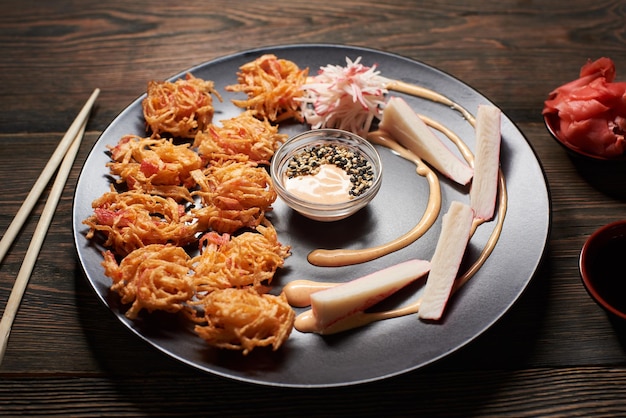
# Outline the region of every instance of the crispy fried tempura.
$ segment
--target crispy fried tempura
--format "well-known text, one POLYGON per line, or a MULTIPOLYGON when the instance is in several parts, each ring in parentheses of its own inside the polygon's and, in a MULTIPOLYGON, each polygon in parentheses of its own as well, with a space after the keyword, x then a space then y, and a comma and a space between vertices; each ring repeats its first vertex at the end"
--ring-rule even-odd
POLYGON ((265 169, 250 163, 228 161, 220 164, 214 164, 205 169, 203 177, 198 177, 196 172, 192 173, 201 190, 194 193, 202 198, 204 202, 211 203, 225 209, 242 209, 256 207, 267 210, 275 200, 277 196, 275 191, 271 185, 271 178, 265 169))
POLYGON ((232 102, 250 110, 213 126, 213 95, 222 100, 212 83, 191 76, 172 82, 149 82, 147 96, 142 103, 149 138, 132 135, 124 136, 117 145, 109 147, 112 161, 106 165, 119 184, 125 183, 129 191, 117 192, 114 186, 92 203, 93 214, 82 223, 89 226, 87 239, 102 234, 105 248, 103 265, 106 275, 112 279, 111 290, 119 294, 122 303, 130 306, 126 313, 127 318, 135 319, 141 311, 181 312, 195 324, 195 332, 211 346, 243 351, 244 356, 256 347, 270 346, 276 351, 289 336, 296 316, 283 295, 269 295, 269 287, 276 272, 290 254, 290 247, 279 244, 276 232, 265 215, 277 197, 266 168, 275 151, 286 138, 271 122, 300 117, 299 106, 295 99, 303 94, 300 87, 306 80, 308 70, 301 70, 293 63, 268 55, 240 68, 239 84, 226 89, 248 93, 248 100, 232 102), (192 259, 183 248, 194 242, 199 244, 199 254, 192 259), (175 145, 174 141, 194 139, 194 144, 175 145), (242 231, 245 227, 256 231, 242 231))
POLYGON ((191 259, 182 248, 170 245, 153 244, 133 251, 118 264, 113 253, 109 251, 105 252, 103 263, 105 274, 112 279, 111 289, 121 295, 121 302, 125 304, 132 304, 125 315, 133 320, 143 308, 149 312, 160 310, 172 313, 180 311, 193 296, 195 292, 188 263, 191 259))
POLYGON ((249 162, 229 161, 209 166, 205 171, 195 170, 191 174, 201 189, 192 193, 201 198, 203 207, 191 210, 201 228, 205 230, 209 229, 222 233, 231 233, 244 227, 255 228, 260 224, 266 211, 271 210, 271 204, 276 200, 277 195, 271 184, 271 178, 265 169, 249 162))
POLYGON ((287 134, 278 134, 278 127, 272 125, 265 119, 261 120, 254 117, 248 110, 233 118, 221 121, 221 127, 213 124, 204 131, 198 133, 195 138, 194 145, 200 154, 211 160, 237 159, 242 160, 248 159, 259 164, 268 164, 275 151, 287 137, 287 134), (248 158, 240 158, 243 154, 248 158))
POLYGON ((118 183, 126 182, 129 189, 171 197, 177 200, 192 200, 191 195, 188 188, 194 185, 194 181, 189 173, 193 170, 200 169, 203 165, 202 159, 188 144, 174 145, 171 140, 163 139, 144 138, 134 135, 123 136, 115 147, 110 147, 112 162, 107 164, 112 175, 119 176, 118 183))
POLYGON ((185 79, 180 79, 173 82, 166 81, 162 82, 152 81, 148 82, 147 96, 142 102, 143 111, 147 126, 152 132, 152 136, 158 137, 163 133, 168 133, 175 137, 188 138, 193 138, 198 131, 203 129, 211 123, 214 112, 212 93, 221 101, 221 97, 214 87, 214 83, 197 78, 188 73, 185 79))
POLYGON ((241 289, 231 288, 213 291, 203 298, 200 303, 204 312, 204 317, 196 319, 199 323, 195 327, 195 332, 209 344, 216 347, 242 351, 245 356, 256 347, 267 346, 272 346, 273 350, 277 350, 289 336, 291 332, 295 318, 295 313, 288 303, 284 294, 277 296, 269 294, 260 294, 251 287, 241 289))
POLYGON ((207 233, 201 240, 201 254, 193 258, 194 282, 198 292, 212 291, 216 289, 251 286, 258 290, 270 284, 277 269, 283 266, 285 258, 290 255, 290 247, 282 245, 278 240, 275 229, 268 222, 266 226, 259 226, 256 232, 245 232, 232 238, 227 234, 220 235, 214 232, 207 233))
POLYGON ((244 92, 248 95, 248 100, 232 100, 236 106, 246 109, 251 110, 256 117, 274 122, 279 122, 292 118, 302 120, 299 104, 295 99, 303 96, 304 91, 299 88, 307 81, 308 69, 301 70, 295 63, 284 59, 278 59, 274 54, 266 54, 253 61, 240 66, 238 74, 238 84, 224 87, 227 91, 244 92))
POLYGON ((82 222, 90 227, 87 238, 92 238, 97 230, 107 237, 104 246, 113 249, 116 254, 124 256, 136 249, 151 244, 162 244, 169 243, 183 246, 193 241, 196 229, 190 222, 192 218, 185 213, 184 207, 171 198, 166 198, 134 191, 120 193, 112 190, 93 201, 94 214, 82 222))

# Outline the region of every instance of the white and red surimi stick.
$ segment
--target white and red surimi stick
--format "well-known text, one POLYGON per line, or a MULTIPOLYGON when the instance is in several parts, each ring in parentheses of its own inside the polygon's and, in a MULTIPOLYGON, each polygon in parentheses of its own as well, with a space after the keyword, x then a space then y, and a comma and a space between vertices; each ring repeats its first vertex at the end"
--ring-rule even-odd
POLYGON ((311 295, 311 305, 317 328, 321 330, 357 312, 361 312, 386 298, 405 286, 423 276, 430 270, 430 261, 413 259, 380 270, 359 278, 328 289, 316 292, 311 295))
POLYGON ((391 97, 388 102, 383 112, 383 116, 379 128, 387 133, 400 144, 430 164, 443 175, 462 185, 468 184, 472 178, 473 174, 472 168, 452 152, 401 97, 391 97))
POLYGON ((501 110, 493 105, 479 105, 476 120, 476 147, 474 163, 474 175, 470 191, 470 205, 474 211, 475 218, 485 220, 493 219, 495 208, 498 188, 501 136, 501 110))
POLYGON ((427 279, 418 313, 418 318, 429 320, 439 320, 442 316, 447 303, 470 237, 474 216, 473 211, 469 205, 458 201, 453 201, 448 211, 442 218, 442 229, 431 262, 431 269, 427 279))

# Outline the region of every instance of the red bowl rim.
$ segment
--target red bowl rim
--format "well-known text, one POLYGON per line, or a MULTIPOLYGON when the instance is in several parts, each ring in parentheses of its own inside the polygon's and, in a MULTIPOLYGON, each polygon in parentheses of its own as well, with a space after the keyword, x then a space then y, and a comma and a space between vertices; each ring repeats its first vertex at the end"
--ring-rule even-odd
POLYGON ((589 294, 599 305, 619 318, 626 319, 626 313, 617 309, 600 296, 595 287, 593 282, 590 278, 587 269, 587 258, 591 248, 594 243, 603 237, 611 238, 618 235, 609 232, 617 230, 621 230, 625 236, 626 234, 626 220, 619 220, 605 225, 594 231, 586 240, 581 250, 579 260, 579 270, 581 278, 585 288, 589 294))

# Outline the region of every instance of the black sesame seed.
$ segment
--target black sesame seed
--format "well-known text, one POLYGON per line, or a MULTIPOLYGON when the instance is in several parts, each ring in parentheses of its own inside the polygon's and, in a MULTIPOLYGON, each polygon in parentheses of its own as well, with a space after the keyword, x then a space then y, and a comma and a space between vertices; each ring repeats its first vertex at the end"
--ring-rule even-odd
POLYGON ((371 164, 361 153, 353 151, 341 145, 316 145, 305 149, 292 157, 287 166, 286 175, 290 178, 302 175, 313 175, 319 172, 319 167, 324 164, 333 164, 341 168, 349 175, 352 186, 350 191, 350 195, 355 197, 361 194, 372 185, 373 171, 371 164))

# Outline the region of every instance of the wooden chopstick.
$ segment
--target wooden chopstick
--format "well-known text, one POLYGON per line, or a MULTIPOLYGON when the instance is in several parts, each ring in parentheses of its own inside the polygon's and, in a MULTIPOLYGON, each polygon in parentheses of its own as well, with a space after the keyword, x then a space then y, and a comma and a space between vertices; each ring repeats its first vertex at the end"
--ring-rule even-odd
POLYGON ((96 88, 77 116, 58 145, 56 149, 41 173, 39 177, 0 241, 0 264, 33 208, 45 188, 54 174, 80 129, 83 121, 87 119, 100 90, 96 88))
MULTIPOLYGON (((53 217, 82 140, 90 111, 100 90, 96 89, 71 126, 62 141, 69 137, 68 146, 64 155, 56 177, 36 228, 32 239, 12 289, 0 323, 0 364, 3 359, 12 325, 42 245, 53 217)), ((26 206, 29 213, 33 207, 26 206)), ((37 182, 43 181, 41 175, 37 182)), ((52 171, 56 171, 56 165, 52 171)))

